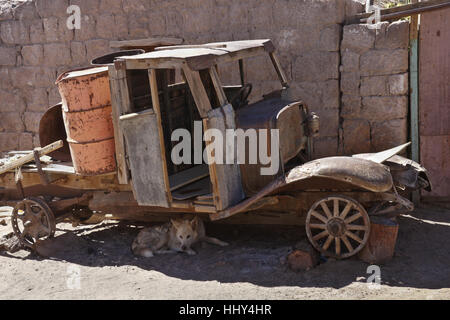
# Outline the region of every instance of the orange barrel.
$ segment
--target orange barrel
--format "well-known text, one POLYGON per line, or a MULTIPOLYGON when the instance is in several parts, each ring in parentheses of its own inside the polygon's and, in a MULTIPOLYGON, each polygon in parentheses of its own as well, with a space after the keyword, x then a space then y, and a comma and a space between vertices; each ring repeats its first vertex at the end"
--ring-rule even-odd
POLYGON ((116 171, 114 133, 112 118, 111 96, 109 82, 108 67, 96 67, 73 70, 61 74, 56 81, 62 100, 63 119, 75 172, 78 174, 91 176, 116 171))

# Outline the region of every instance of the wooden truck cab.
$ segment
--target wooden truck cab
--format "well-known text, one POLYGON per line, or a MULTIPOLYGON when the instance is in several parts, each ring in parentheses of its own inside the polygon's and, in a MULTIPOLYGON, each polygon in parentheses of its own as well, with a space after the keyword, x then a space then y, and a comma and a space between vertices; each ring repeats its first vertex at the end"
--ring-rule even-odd
MULTIPOLYGON (((270 40, 253 40, 164 47, 157 48, 153 52, 117 58, 109 69, 119 184, 131 184, 134 196, 139 205, 167 208, 181 208, 199 212, 214 213, 236 205, 244 199, 256 193, 278 177, 285 174, 285 165, 303 152, 303 159, 308 159, 308 111, 302 102, 288 98, 288 83, 275 54, 275 48, 270 40), (193 148, 205 148, 205 141, 199 147, 198 136, 208 129, 217 129, 225 135, 226 129, 279 129, 280 161, 278 172, 272 175, 260 175, 261 164, 224 164, 208 161, 209 165, 204 162, 174 164, 171 160, 171 152, 176 142, 171 141, 172 132, 181 128, 191 133, 193 148), (281 90, 271 93, 254 103, 248 104, 247 98, 251 90, 251 84, 245 83, 244 65, 246 58, 268 55, 279 78, 281 90), (232 62, 239 65, 241 84, 232 86, 223 86, 220 75, 223 64, 232 62), (201 121, 203 130, 199 133, 195 123, 201 121)), ((270 137, 264 144, 270 145, 270 137)))

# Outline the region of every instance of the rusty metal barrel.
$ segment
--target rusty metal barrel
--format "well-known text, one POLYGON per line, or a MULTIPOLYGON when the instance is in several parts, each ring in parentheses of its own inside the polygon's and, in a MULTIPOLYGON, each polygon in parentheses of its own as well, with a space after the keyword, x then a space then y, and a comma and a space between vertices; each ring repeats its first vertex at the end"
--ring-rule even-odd
POLYGON ((116 170, 115 153, 114 132, 112 118, 111 95, 109 84, 108 67, 93 67, 69 71, 60 75, 56 81, 62 100, 63 118, 75 173, 89 176, 113 172, 116 170))

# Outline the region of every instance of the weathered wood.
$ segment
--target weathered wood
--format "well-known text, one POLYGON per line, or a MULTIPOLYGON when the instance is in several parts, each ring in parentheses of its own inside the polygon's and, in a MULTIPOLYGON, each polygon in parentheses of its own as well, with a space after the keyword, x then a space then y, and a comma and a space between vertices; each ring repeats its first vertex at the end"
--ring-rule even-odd
POLYGON ((122 113, 121 102, 122 100, 121 89, 118 78, 119 76, 114 66, 109 66, 108 70, 109 72, 109 78, 111 95, 112 117, 113 126, 114 130, 115 144, 115 153, 117 165, 117 172, 118 180, 120 184, 127 184, 129 180, 129 175, 125 157, 126 155, 123 135, 120 129, 119 123, 119 119, 122 113))
MULTIPOLYGON (((395 7, 391 8, 381 9, 380 12, 381 17, 381 21, 393 20, 426 12, 441 9, 450 6, 450 2, 447 0, 432 0, 428 1, 423 1, 395 7)), ((368 18, 374 14, 371 12, 369 13, 361 13, 347 19, 346 23, 349 24, 362 23, 366 23, 368 18)))
MULTIPOLYGON (((32 152, 28 154, 16 159, 10 161, 6 163, 0 167, 0 175, 23 165, 34 160, 35 159, 34 152, 32 152)), ((59 140, 46 146, 42 148, 36 148, 36 149, 39 155, 40 156, 48 154, 62 147, 63 147, 63 140, 59 140)))
POLYGON ((180 200, 186 200, 197 196, 211 193, 211 189, 210 182, 209 178, 204 178, 200 180, 173 191, 172 194, 173 199, 180 200))
POLYGON ((169 177, 170 191, 174 191, 184 186, 206 177, 209 175, 208 165, 198 165, 183 171, 177 173, 170 176, 169 177))
POLYGON ((365 247, 358 253, 358 257, 365 262, 372 264, 381 264, 386 262, 392 258, 394 254, 398 231, 399 226, 398 223, 390 219, 379 217, 371 217, 371 227, 369 239, 365 247))
MULTIPOLYGON (((224 159, 215 159, 215 155, 211 155, 210 152, 207 153, 210 170, 211 181, 213 186, 213 192, 216 197, 215 202, 216 208, 219 210, 223 210, 240 202, 245 196, 241 181, 241 175, 239 166, 236 160, 237 154, 234 155, 235 158, 232 164, 226 164, 227 143, 224 143, 222 153, 224 159)), ((208 113, 208 117, 204 122, 205 131, 212 128, 220 131, 225 138, 226 129, 236 129, 234 112, 231 105, 229 104, 212 110, 208 113)), ((207 147, 212 141, 206 141, 207 147)))
POLYGON ((276 52, 272 52, 269 54, 274 67, 276 72, 283 87, 287 88, 288 86, 288 80, 284 72, 276 54, 274 53, 276 52))
POLYGON ((88 202, 92 195, 91 193, 86 193, 79 197, 73 198, 60 200, 56 201, 52 201, 48 203, 49 207, 51 208, 54 213, 62 212, 76 205, 88 205, 88 202))
POLYGON ((190 88, 192 95, 194 99, 201 118, 207 118, 208 113, 211 109, 211 102, 210 102, 204 86, 201 80, 200 75, 198 71, 193 71, 186 66, 184 66, 183 71, 190 88))
POLYGON ((126 141, 129 163, 131 171, 131 183, 133 187, 133 192, 137 201, 141 205, 152 205, 156 206, 169 207, 169 199, 167 191, 168 185, 164 177, 166 173, 164 163, 163 155, 158 128, 158 121, 154 112, 145 112, 123 116, 120 118, 120 125, 126 141))
POLYGON ((152 103, 156 116, 157 121, 157 125, 161 156, 162 160, 162 168, 163 172, 162 173, 164 180, 164 187, 167 197, 168 201, 171 202, 172 198, 170 190, 170 185, 168 176, 168 172, 166 154, 166 148, 164 142, 164 135, 162 125, 161 110, 160 106, 157 82, 156 73, 156 69, 150 69, 149 72, 150 88, 151 86, 152 103))
POLYGON ((160 38, 156 37, 154 38, 150 38, 130 40, 114 41, 110 41, 110 47, 112 48, 127 49, 136 48, 149 47, 164 46, 179 45, 183 43, 183 39, 179 38, 169 37, 162 37, 160 38))
POLYGON ((213 68, 209 68, 209 71, 212 82, 217 96, 219 100, 220 106, 224 106, 228 103, 227 98, 224 91, 220 80, 215 67, 211 67, 213 68))

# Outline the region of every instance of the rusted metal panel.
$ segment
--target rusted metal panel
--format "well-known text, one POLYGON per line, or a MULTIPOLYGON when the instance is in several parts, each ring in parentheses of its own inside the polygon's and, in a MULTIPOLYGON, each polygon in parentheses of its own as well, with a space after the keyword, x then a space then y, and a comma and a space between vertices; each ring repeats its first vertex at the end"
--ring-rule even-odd
POLYGON ((429 196, 450 197, 450 191, 450 85, 450 8, 426 13, 421 15, 420 39, 419 84, 419 116, 420 150, 421 164, 428 169, 434 187, 432 193, 422 193, 422 196, 429 196))

